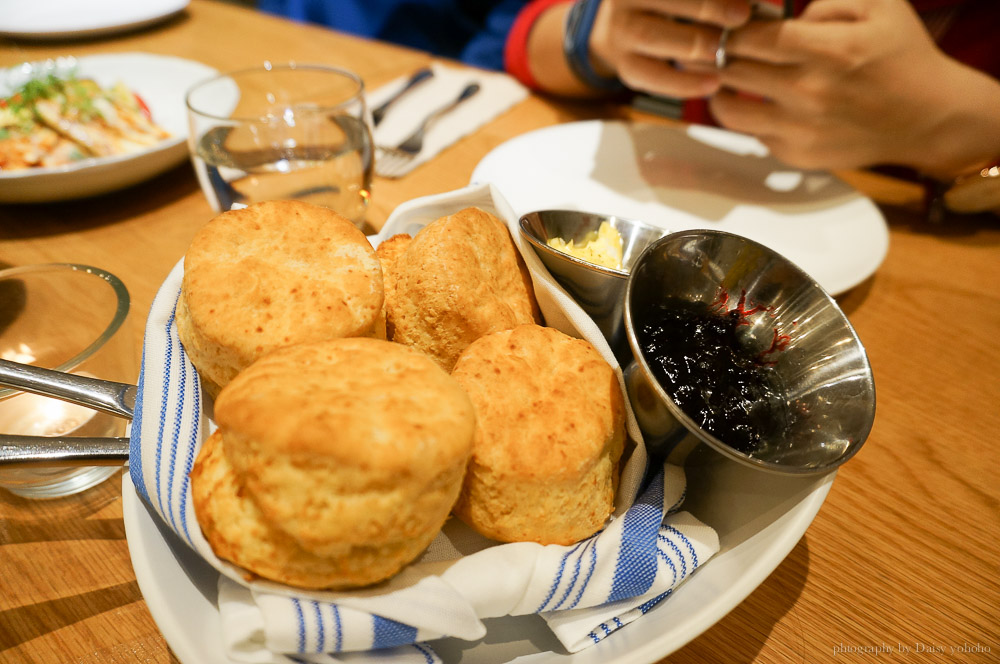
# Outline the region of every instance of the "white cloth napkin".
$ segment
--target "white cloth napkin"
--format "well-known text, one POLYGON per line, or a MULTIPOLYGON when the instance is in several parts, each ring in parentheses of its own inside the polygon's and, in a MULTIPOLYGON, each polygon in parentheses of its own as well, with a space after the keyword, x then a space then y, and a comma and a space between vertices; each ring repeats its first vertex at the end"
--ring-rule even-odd
MULTIPOLYGON (((395 146, 410 136, 427 115, 454 100, 467 85, 474 82, 480 85, 480 90, 430 126, 425 134, 424 145, 420 153, 405 166, 388 173, 381 171, 377 153, 375 167, 379 175, 397 177, 404 175, 435 156, 446 147, 490 121, 526 97, 529 91, 513 78, 505 74, 470 68, 458 68, 432 63, 433 76, 414 87, 392 105, 382 121, 374 130, 375 145, 395 146)), ((368 100, 370 107, 376 107, 403 87, 409 78, 407 75, 394 80, 369 93, 368 100)))
MULTIPOLYGON (((433 658, 433 645, 421 642, 452 634, 445 623, 433 629, 415 625, 428 622, 421 613, 429 611, 437 622, 439 612, 448 610, 452 592, 462 596, 480 617, 540 613, 567 650, 575 652, 595 643, 637 618, 668 596, 680 583, 719 549, 715 533, 686 512, 670 513, 683 502, 684 474, 677 466, 666 466, 623 518, 616 519, 599 535, 572 546, 545 546, 529 543, 497 545, 453 561, 435 580, 379 598, 369 598, 368 611, 353 608, 343 601, 312 601, 255 591, 221 576, 219 591, 223 628, 231 653, 245 656, 248 661, 270 661, 257 658, 274 652, 300 655, 391 648, 401 657, 416 656, 409 646, 420 645, 419 654, 433 658), (377 612, 408 613, 405 623, 385 618, 377 612), (400 603, 411 605, 401 612, 400 603)), ((480 638, 483 633, 473 629, 466 638, 480 638)))
MULTIPOLYGON (((600 534, 573 546, 543 546, 532 543, 496 544, 452 519, 419 560, 379 588, 347 592, 306 592, 268 581, 246 582, 240 570, 216 557, 202 535, 193 512, 188 476, 201 441, 213 426, 195 371, 177 338, 174 314, 183 274, 182 261, 176 265, 155 298, 147 324, 130 455, 130 474, 137 491, 172 530, 220 572, 219 607, 227 651, 234 660, 252 662, 287 662, 286 656, 307 661, 330 661, 329 652, 352 661, 438 661, 428 641, 445 635, 473 641, 485 635, 484 617, 539 613, 568 650, 575 651, 598 641, 648 610, 719 550, 716 532, 679 509, 685 490, 683 471, 670 465, 655 470, 647 480, 647 461, 638 426, 629 410, 629 436, 637 442, 623 468, 615 515, 600 534)), ((474 204, 506 220, 532 274, 537 297, 547 324, 590 341, 617 368, 613 354, 594 323, 556 283, 518 232, 516 215, 492 186, 480 185, 413 201, 398 207, 373 243, 398 232, 413 232, 436 218, 474 204)))

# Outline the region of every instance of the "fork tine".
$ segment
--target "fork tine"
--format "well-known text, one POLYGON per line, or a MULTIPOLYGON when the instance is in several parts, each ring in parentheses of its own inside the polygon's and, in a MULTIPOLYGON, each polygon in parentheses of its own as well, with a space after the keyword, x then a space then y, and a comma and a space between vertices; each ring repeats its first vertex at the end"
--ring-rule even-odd
POLYGON ((377 174, 383 177, 394 178, 401 176, 406 167, 412 162, 416 155, 410 154, 390 147, 382 146, 376 146, 376 152, 375 169, 377 174))
POLYGON ((392 167, 392 163, 393 159, 391 153, 385 149, 380 147, 376 149, 375 158, 375 170, 377 174, 386 177, 392 177, 393 168, 392 167))
POLYGON ((406 171, 406 167, 412 163, 422 151, 425 131, 436 121, 467 99, 476 94, 480 88, 479 83, 469 83, 457 97, 444 106, 438 108, 425 117, 413 133, 407 138, 395 146, 376 146, 376 156, 375 170, 378 175, 391 178, 403 176, 406 171))

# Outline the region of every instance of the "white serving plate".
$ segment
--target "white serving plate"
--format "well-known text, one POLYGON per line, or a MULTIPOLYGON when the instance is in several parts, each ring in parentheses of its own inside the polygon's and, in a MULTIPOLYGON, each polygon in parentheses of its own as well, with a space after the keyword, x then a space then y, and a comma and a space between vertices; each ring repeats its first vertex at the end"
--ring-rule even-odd
POLYGON ((86 0, 47 0, 35 2, 28 0, 9 0, 3 3, 3 10, 0 14, 0 35, 41 40, 87 38, 133 30, 165 20, 186 8, 190 0, 86 0))
POLYGON ((571 209, 630 218, 674 231, 705 227, 746 236, 777 251, 809 273, 832 295, 851 289, 876 271, 888 251, 888 227, 876 204, 829 172, 794 170, 770 156, 765 146, 752 137, 705 126, 682 127, 617 121, 583 121, 544 128, 510 139, 487 154, 475 169, 470 182, 495 184, 519 215, 542 209, 571 209))
MULTIPOLYGON (((487 664, 522 660, 534 664, 640 664, 655 662, 687 644, 731 611, 771 574, 800 539, 819 510, 833 482, 834 474, 813 478, 774 476, 742 466, 704 448, 698 448, 688 460, 689 489, 684 508, 716 529, 720 536, 721 550, 671 596, 642 617, 592 647, 573 654, 566 653, 538 615, 487 619, 488 635, 474 643, 451 639, 430 642, 434 649, 448 664, 487 664)), ((159 629, 182 664, 238 664, 227 656, 221 638, 220 619, 216 603, 218 572, 164 526, 138 496, 127 473, 123 477, 123 507, 125 528, 133 567, 144 598, 159 629)))
POLYGON ((88 159, 61 167, 25 169, 0 173, 0 203, 29 203, 59 201, 98 195, 123 188, 148 179, 188 159, 187 139, 188 125, 184 98, 187 90, 195 83, 216 74, 216 70, 200 63, 175 57, 141 53, 122 53, 59 59, 55 61, 29 63, 0 72, 0 96, 7 96, 19 87, 32 70, 46 69, 59 73, 75 68, 80 77, 93 77, 101 86, 110 86, 120 80, 140 96, 150 109, 154 121, 170 133, 171 137, 144 151, 132 154, 88 159))
MULTIPOLYGON (((566 653, 540 616, 527 616, 487 619, 488 634, 477 643, 448 638, 429 643, 445 662, 485 664, 518 660, 535 664, 640 664, 657 661, 697 637, 740 603, 780 564, 806 531, 821 506, 834 480, 835 472, 817 478, 775 475, 741 465, 704 446, 695 448, 686 461, 687 493, 683 508, 718 532, 721 550, 652 611, 589 648, 573 654, 566 653)), ((233 664, 222 643, 217 599, 219 570, 182 541, 138 495, 128 474, 123 481, 123 513, 130 554, 140 589, 161 632, 182 664, 233 664)), ((481 190, 436 195, 400 206, 397 229, 407 230, 407 222, 419 226, 463 206, 481 190)))

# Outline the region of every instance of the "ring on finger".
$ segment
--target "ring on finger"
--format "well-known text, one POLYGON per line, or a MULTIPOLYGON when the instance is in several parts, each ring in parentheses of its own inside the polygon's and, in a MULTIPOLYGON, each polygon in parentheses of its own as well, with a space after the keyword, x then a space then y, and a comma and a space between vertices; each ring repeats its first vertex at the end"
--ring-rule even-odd
POLYGON ((717 69, 722 69, 726 67, 728 61, 726 48, 730 30, 729 28, 723 28, 715 53, 715 64, 717 69))

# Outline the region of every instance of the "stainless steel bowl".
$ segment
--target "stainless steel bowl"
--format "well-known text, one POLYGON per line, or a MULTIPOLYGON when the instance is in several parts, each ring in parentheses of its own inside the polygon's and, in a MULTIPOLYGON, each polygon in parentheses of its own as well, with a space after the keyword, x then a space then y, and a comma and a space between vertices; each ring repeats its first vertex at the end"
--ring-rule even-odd
POLYGON ((651 450, 662 455, 673 455, 679 462, 692 447, 702 443, 729 457, 764 470, 799 474, 828 472, 856 454, 869 435, 875 414, 875 390, 872 372, 863 345, 835 300, 802 270, 772 250, 749 239, 720 231, 690 230, 671 234, 651 244, 633 264, 625 292, 624 321, 634 360, 625 370, 629 397, 651 450), (651 368, 653 349, 642 349, 636 335, 659 305, 678 299, 709 304, 727 299, 734 304, 743 295, 748 308, 763 306, 767 312, 745 317, 748 324, 739 326, 740 342, 753 352, 765 352, 779 333, 788 337, 785 349, 767 355, 783 389, 784 424, 750 453, 739 452, 701 427, 678 406, 667 389, 656 378, 651 368))
POLYGON ((595 321, 623 366, 632 359, 624 327, 623 312, 624 296, 630 269, 644 249, 651 243, 667 234, 667 230, 616 216, 569 210, 544 210, 528 213, 519 219, 520 232, 531 245, 551 274, 595 321), (621 270, 604 267, 572 256, 548 246, 548 241, 554 238, 580 242, 590 233, 597 230, 605 220, 618 231, 623 241, 623 266, 621 270))

